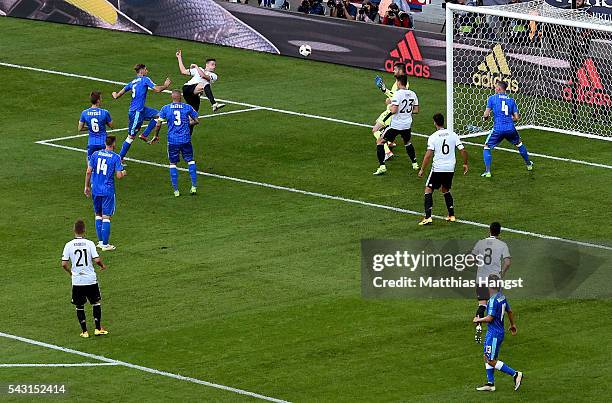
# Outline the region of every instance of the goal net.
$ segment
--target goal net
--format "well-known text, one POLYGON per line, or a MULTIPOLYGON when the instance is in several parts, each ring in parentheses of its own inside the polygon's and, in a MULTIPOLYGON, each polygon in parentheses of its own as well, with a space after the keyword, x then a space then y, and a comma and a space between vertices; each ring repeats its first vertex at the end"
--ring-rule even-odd
POLYGON ((466 138, 490 132, 492 122, 483 122, 482 117, 488 96, 494 93, 495 82, 502 80, 508 84, 508 92, 516 99, 521 116, 517 129, 538 129, 612 141, 612 22, 583 10, 571 10, 554 7, 541 0, 486 7, 474 7, 448 4, 446 13, 447 91, 447 111, 449 128, 466 138))

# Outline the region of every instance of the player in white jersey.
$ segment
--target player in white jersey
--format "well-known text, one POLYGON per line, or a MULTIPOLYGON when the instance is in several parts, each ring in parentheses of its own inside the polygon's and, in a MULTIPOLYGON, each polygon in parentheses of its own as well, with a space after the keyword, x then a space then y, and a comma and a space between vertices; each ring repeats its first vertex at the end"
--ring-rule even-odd
POLYGON ((374 175, 384 175, 387 171, 385 164, 385 150, 384 146, 386 142, 393 143, 398 135, 402 137, 408 155, 412 163, 413 170, 417 170, 418 166, 415 149, 411 142, 411 127, 414 114, 419 113, 419 104, 417 96, 415 92, 406 88, 407 84, 407 75, 401 75, 396 77, 396 82, 398 89, 393 95, 390 101, 390 111, 392 115, 389 127, 384 134, 377 139, 377 155, 379 163, 379 168, 374 173, 374 175))
POLYGON ((433 116, 436 131, 428 139, 427 151, 424 157, 418 176, 423 177, 425 169, 433 157, 432 168, 424 189, 424 198, 425 216, 419 225, 427 225, 432 223, 433 194, 433 190, 438 189, 443 193, 448 212, 446 220, 452 222, 456 221, 454 209, 454 203, 451 191, 456 161, 455 154, 455 147, 459 150, 463 158, 463 175, 467 174, 468 170, 468 154, 456 133, 450 132, 444 128, 444 116, 438 113, 433 116))
POLYGON ((191 64, 189 69, 186 68, 182 59, 182 51, 179 49, 176 53, 179 69, 181 74, 191 76, 190 80, 183 85, 183 96, 186 102, 190 105, 197 111, 199 111, 200 103, 200 94, 204 93, 211 103, 213 112, 222 108, 226 105, 216 102, 210 85, 217 81, 218 77, 215 72, 216 66, 216 60, 211 58, 206 59, 204 69, 195 64, 191 64))
POLYGON ((75 238, 65 244, 62 255, 62 268, 71 276, 72 282, 72 302, 76 307, 77 318, 82 330, 80 337, 89 338, 86 321, 84 306, 88 299, 92 306, 95 325, 95 336, 109 334, 101 325, 101 307, 100 303, 101 297, 96 273, 93 264, 96 263, 102 270, 106 270, 106 266, 102 261, 98 254, 95 244, 91 241, 84 238, 85 232, 85 223, 81 220, 77 220, 74 225, 75 238))
MULTIPOLYGON (((511 264, 511 256, 507 244, 498 238, 501 232, 501 224, 498 222, 493 222, 490 226, 490 236, 477 242, 472 251, 472 255, 481 256, 482 264, 478 266, 477 273, 477 282, 486 281, 492 274, 503 279, 511 264)), ((478 286, 476 291, 478 302, 476 317, 481 318, 485 317, 486 306, 490 296, 488 287, 485 285, 478 286)), ((482 328, 479 322, 476 327, 475 341, 482 344, 482 328)))

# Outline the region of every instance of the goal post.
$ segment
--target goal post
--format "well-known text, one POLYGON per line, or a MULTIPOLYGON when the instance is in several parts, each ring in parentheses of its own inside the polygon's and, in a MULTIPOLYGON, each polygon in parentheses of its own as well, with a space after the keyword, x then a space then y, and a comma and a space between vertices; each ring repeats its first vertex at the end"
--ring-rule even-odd
POLYGON ((506 81, 510 95, 516 99, 521 117, 516 129, 534 129, 612 141, 612 22, 598 18, 582 10, 571 10, 554 7, 541 0, 486 7, 467 6, 448 3, 446 7, 446 70, 447 120, 448 128, 463 137, 474 137, 490 133, 492 122, 483 122, 482 117, 488 96, 494 93, 495 82, 506 81))

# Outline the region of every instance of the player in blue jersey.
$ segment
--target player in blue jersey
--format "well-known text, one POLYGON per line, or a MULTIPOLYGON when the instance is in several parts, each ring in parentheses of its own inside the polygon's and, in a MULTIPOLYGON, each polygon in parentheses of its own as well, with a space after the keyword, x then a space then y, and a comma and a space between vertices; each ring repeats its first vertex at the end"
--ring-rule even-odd
POLYGON ((139 137, 146 142, 149 134, 154 128, 156 123, 155 120, 158 116, 158 111, 152 108, 146 107, 145 104, 148 91, 150 89, 158 93, 164 91, 170 86, 171 82, 169 78, 166 79, 163 85, 157 85, 147 76, 148 72, 146 65, 142 64, 137 64, 134 68, 137 74, 136 78, 131 81, 121 91, 112 93, 113 98, 117 99, 124 95, 126 92, 131 91, 132 97, 128 115, 129 120, 128 129, 128 135, 122 146, 121 150, 119 154, 123 160, 125 157, 131 145, 142 125, 145 120, 150 122, 139 137))
POLYGON ((503 372, 513 377, 514 381, 514 390, 518 390, 521 384, 523 376, 522 372, 514 370, 502 361, 498 359, 499 352, 504 339, 505 330, 504 327, 504 315, 507 313, 510 324, 509 330, 513 336, 517 334, 517 330, 514 318, 514 314, 505 296, 501 290, 499 277, 491 274, 488 278, 490 297, 487 304, 487 316, 483 317, 476 316, 473 320, 474 323, 479 324, 483 322, 487 323, 487 330, 484 347, 484 357, 487 379, 487 384, 477 388, 478 391, 495 391, 494 376, 495 369, 503 372))
POLYGON ((492 131, 487 138, 485 142, 483 154, 485 166, 485 172, 480 176, 491 178, 492 148, 494 148, 505 139, 515 145, 523 158, 529 171, 533 170, 533 162, 529 160, 529 155, 527 149, 523 143, 515 127, 515 122, 519 120, 519 113, 515 100, 506 94, 507 83, 501 80, 496 82, 495 94, 489 97, 487 101, 487 106, 483 116, 484 121, 488 120, 492 114, 494 121, 494 126, 492 131))
POLYGON ((88 167, 86 172, 84 193, 88 197, 92 197, 95 215, 97 237, 99 241, 97 246, 104 251, 108 251, 116 249, 113 245, 109 244, 111 225, 111 218, 115 210, 115 186, 114 181, 115 177, 119 179, 125 176, 126 172, 121 162, 121 157, 114 152, 116 141, 115 136, 107 136, 105 143, 105 149, 94 152, 89 160, 88 167))
POLYGON ((193 147, 191 141, 191 127, 195 125, 199 124, 198 114, 192 106, 182 102, 182 96, 180 90, 173 90, 171 95, 172 103, 162 107, 160 111, 157 123, 155 135, 151 143, 159 141, 159 132, 163 121, 167 121, 168 131, 168 154, 170 166, 170 175, 175 197, 181 196, 178 187, 178 171, 176 165, 180 160, 181 154, 184 161, 187 162, 192 184, 191 191, 191 195, 196 195, 197 191, 197 173, 196 162, 193 158, 193 147))
POLYGON ((83 111, 82 111, 78 126, 79 132, 84 131, 88 131, 89 135, 87 149, 87 159, 89 159, 94 152, 105 148, 105 142, 107 134, 106 130, 106 126, 112 128, 112 119, 109 112, 107 110, 100 108, 101 102, 101 92, 93 91, 90 95, 91 107, 83 111))

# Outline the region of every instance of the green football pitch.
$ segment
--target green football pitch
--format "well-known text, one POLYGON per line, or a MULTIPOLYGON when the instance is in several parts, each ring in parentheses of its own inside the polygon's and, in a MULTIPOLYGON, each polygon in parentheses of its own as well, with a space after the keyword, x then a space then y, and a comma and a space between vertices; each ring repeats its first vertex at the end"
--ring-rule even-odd
MULTIPOLYGON (((0 17, 0 151, 2 155, 0 240, 3 260, 0 281, 0 399, 31 400, 35 397, 5 395, 8 384, 65 384, 68 392, 63 399, 90 401, 243 401, 259 398, 298 401, 482 401, 492 397, 475 393, 474 386, 485 381, 481 347, 473 342, 474 300, 363 300, 360 290, 360 239, 478 239, 487 235, 486 225, 497 219, 506 227, 505 238, 557 237, 586 243, 586 249, 612 240, 612 195, 611 142, 532 131, 522 132, 537 168, 527 173, 517 153, 495 150, 493 178, 482 180, 482 138, 469 139, 471 169, 467 176, 456 175, 453 190, 459 222, 450 224, 438 219, 429 227, 417 227, 423 199, 423 181, 411 170, 401 146, 385 177, 371 175, 378 165, 369 126, 381 111, 383 98, 372 82, 377 72, 175 40, 0 17), (83 195, 86 137, 76 135, 77 122, 92 90, 103 91, 103 107, 111 112, 117 128, 126 128, 129 96, 113 102, 109 94, 133 76, 132 65, 146 62, 156 83, 169 76, 177 88, 183 85, 174 54, 179 47, 188 61, 217 57, 219 78, 213 89, 218 98, 231 101, 222 113, 202 118, 193 139, 200 174, 198 197, 188 197, 189 176, 181 171, 179 181, 184 196, 174 198, 168 175, 165 145, 135 142, 128 156, 127 177, 118 182, 111 240, 118 250, 102 254, 110 269, 98 275, 103 295, 103 323, 111 335, 101 338, 81 339, 70 296, 70 280, 60 267, 60 254, 76 217, 86 218, 90 238, 94 237, 91 201, 83 195)), ((498 374, 496 401, 607 401, 611 395, 610 300, 514 300, 520 334, 506 339, 501 358, 526 373, 523 387, 514 393, 511 378, 498 374)), ((431 115, 445 109, 445 88, 442 82, 411 79, 410 84, 420 97, 421 111, 413 123, 416 134, 432 133, 431 115)), ((148 104, 156 109, 171 101, 168 94, 149 94, 148 104)), ((421 160, 427 139, 418 135, 412 138, 421 160)), ((435 194, 434 214, 445 214, 443 199, 435 194)), ((120 143, 126 132, 117 132, 120 143)))

